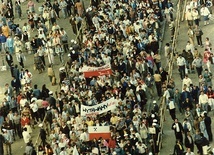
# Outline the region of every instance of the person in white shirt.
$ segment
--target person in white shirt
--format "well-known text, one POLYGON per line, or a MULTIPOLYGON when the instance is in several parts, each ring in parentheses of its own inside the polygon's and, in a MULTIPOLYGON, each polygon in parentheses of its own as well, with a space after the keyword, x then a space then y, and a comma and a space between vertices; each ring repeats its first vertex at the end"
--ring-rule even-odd
POLYGON ((190 123, 187 119, 188 118, 185 118, 182 124, 184 131, 184 132, 186 136, 187 132, 192 130, 192 127, 190 123))
POLYGON ((85 132, 83 128, 81 131, 80 129, 80 138, 79 136, 80 141, 84 142, 88 140, 86 132, 85 132))
POLYGON ((192 10, 193 9, 198 7, 198 2, 194 0, 192 0, 189 4, 192 10))
POLYGON ((25 71, 24 77, 26 81, 26 83, 31 84, 33 74, 32 76, 32 74, 27 68, 25 71))
POLYGON ((185 155, 195 155, 195 153, 191 152, 191 149, 189 148, 187 148, 187 151, 185 155))
POLYGON ((35 101, 37 100, 33 100, 31 104, 30 103, 30 107, 32 110, 32 117, 34 120, 34 121, 38 122, 39 121, 38 110, 38 106, 35 101))
MULTIPOLYGON (((187 41, 187 45, 186 45, 186 51, 189 51, 190 50, 193 55, 194 51, 195 48, 194 47, 193 39, 191 43, 190 41, 187 41)), ((193 36, 193 31, 191 31, 191 29, 190 30, 188 30, 188 33, 192 33, 192 36, 193 36), (190 31, 190 32, 189 31, 190 31)), ((190 37, 190 34, 188 34, 189 35, 189 38, 192 38, 190 37)), ((193 38, 193 37, 192 37, 193 38)))
POLYGON ((200 18, 199 13, 197 9, 198 8, 193 8, 192 12, 193 20, 195 24, 195 25, 199 25, 199 16, 200 18))
POLYGON ((31 136, 27 130, 26 126, 24 129, 23 127, 23 132, 22 133, 23 139, 25 143, 26 144, 30 142, 31 140, 31 136))
POLYGON ((192 80, 187 76, 189 75, 185 75, 185 77, 182 82, 182 88, 183 90, 185 84, 186 86, 187 87, 189 88, 192 83, 192 80))
POLYGON ((193 26, 193 19, 192 12, 191 8, 188 8, 188 9, 185 16, 187 16, 185 18, 187 21, 189 27, 192 26, 193 26))
POLYGON ((75 118, 76 124, 82 124, 83 119, 82 118, 79 113, 78 116, 75 118))
POLYGON ((208 98, 207 94, 204 94, 204 91, 201 91, 199 97, 199 105, 201 106, 203 111, 208 111, 208 98))
POLYGON ((100 23, 102 20, 98 17, 97 13, 92 19, 92 21, 95 27, 97 32, 100 30, 100 23))
POLYGON ((164 94, 163 92, 163 97, 167 98, 166 99, 166 103, 168 106, 170 95, 169 91, 167 87, 162 88, 165 90, 163 90, 164 94))
POLYGON ((176 112, 175 103, 172 97, 170 97, 169 100, 169 105, 168 103, 169 111, 170 115, 173 121, 176 117, 176 112))
POLYGON ((210 13, 209 9, 204 5, 206 4, 203 4, 200 10, 200 13, 203 18, 204 22, 204 25, 208 25, 209 23, 209 17, 210 13))
POLYGON ((49 64, 54 64, 54 52, 52 48, 48 46, 45 51, 48 57, 49 64))
POLYGON ((184 57, 183 58, 181 54, 180 53, 177 59, 177 64, 180 74, 181 79, 182 81, 185 75, 185 71, 186 61, 184 57))
POLYGON ((192 7, 192 5, 191 7, 190 2, 187 2, 185 10, 186 13, 190 8, 191 11, 192 7))
POLYGON ((137 142, 136 145, 137 149, 138 149, 140 154, 145 154, 147 151, 147 146, 141 142, 137 142))
POLYGON ((65 147, 63 147, 62 149, 61 147, 61 151, 59 155, 69 155, 66 151, 65 147))

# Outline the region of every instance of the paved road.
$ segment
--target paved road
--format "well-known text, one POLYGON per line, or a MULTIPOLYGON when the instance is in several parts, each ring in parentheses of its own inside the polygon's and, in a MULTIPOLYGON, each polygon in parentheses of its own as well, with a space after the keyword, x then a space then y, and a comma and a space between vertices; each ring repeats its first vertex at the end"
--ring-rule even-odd
MULTIPOLYGON (((170 129, 173 122, 169 114, 169 112, 166 112, 166 114, 163 135, 163 146, 160 153, 162 154, 160 155, 168 155, 173 153, 174 146, 175 142, 174 131, 170 129)), ((178 45, 176 51, 179 53, 181 53, 183 49, 185 49, 186 44, 188 40, 187 31, 188 29, 186 21, 182 22, 181 21, 178 40, 177 41, 178 45)), ((203 26, 203 22, 201 20, 200 24, 200 28, 201 26, 203 33, 204 31, 203 40, 204 42, 205 40, 206 39, 204 38, 209 37, 212 43, 214 43, 213 36, 214 36, 212 32, 214 32, 214 21, 211 21, 210 24, 211 25, 203 26)), ((172 76, 175 81, 176 85, 176 89, 177 87, 180 91, 181 89, 182 82, 181 82, 179 73, 176 65, 175 65, 172 76)), ((165 36, 163 40, 163 45, 170 40, 170 36, 168 28, 168 26, 166 27, 165 36)), ((189 77, 192 79, 193 83, 193 84, 198 85, 198 78, 196 74, 189 74, 189 77)), ((177 112, 177 116, 181 123, 182 121, 183 123, 184 116, 178 113, 177 112)), ((205 48, 197 47, 200 53, 203 53, 204 49, 205 48)), ((212 116, 212 121, 214 117, 214 113, 210 113, 209 116, 212 116)), ((214 127, 214 121, 213 120, 212 122, 212 127, 214 127)), ((214 143, 212 141, 211 146, 214 147, 214 143)), ((212 64, 212 70, 211 68, 213 74, 214 69, 212 64)), ((212 128, 212 132, 214 133, 214 128, 212 128)), ((197 150, 195 146, 195 154, 197 150)), ((214 82, 214 79, 212 79, 212 82, 214 82)), ((195 41, 196 43, 196 38, 195 41)))

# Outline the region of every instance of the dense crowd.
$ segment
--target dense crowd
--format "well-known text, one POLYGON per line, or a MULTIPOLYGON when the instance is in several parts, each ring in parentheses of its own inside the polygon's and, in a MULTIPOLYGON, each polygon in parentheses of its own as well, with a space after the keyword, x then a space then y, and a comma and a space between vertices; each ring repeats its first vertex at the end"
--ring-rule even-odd
MULTIPOLYGON (((121 1, 107 0, 103 1, 91 0, 90 5, 86 10, 83 2, 64 0, 51 2, 47 0, 37 7, 38 1, 29 0, 28 2, 16 1, 14 9, 12 0, 2 3, 1 20, 1 33, 0 37, 1 51, 6 53, 5 59, 10 69, 13 80, 5 85, 5 97, 2 103, 0 122, 3 133, 0 137, 0 153, 11 154, 11 145, 17 137, 22 138, 26 144, 25 155, 37 154, 58 155, 98 154, 135 155, 157 154, 159 150, 160 120, 158 99, 163 96, 166 100, 167 108, 174 122, 172 126, 177 140, 174 149, 174 154, 194 155, 194 143, 201 155, 212 140, 211 120, 208 114, 214 107, 213 103, 212 76, 211 69, 212 59, 211 44, 208 37, 203 44, 202 39, 203 32, 199 26, 199 17, 190 18, 199 11, 199 2, 192 1, 187 4, 186 17, 189 27, 188 33, 189 40, 183 52, 175 55, 182 82, 182 90, 178 89, 173 79, 167 79, 167 73, 161 63, 161 57, 159 47, 161 41, 163 20, 165 21, 171 32, 171 42, 173 38, 175 29, 174 21, 174 11, 172 1, 143 1, 127 0, 121 1), (55 58, 58 57, 63 66, 59 68, 59 77, 60 91, 54 92, 48 89, 45 84, 39 89, 30 71, 24 65, 26 53, 34 55, 34 68, 42 74, 47 66, 48 76, 52 85, 56 84, 56 76, 52 65, 56 65, 55 58), (94 106, 113 98, 119 102, 116 109, 97 115, 81 116, 81 105, 94 106), (111 72, 101 76, 84 77, 84 67, 99 67, 111 64, 111 72), (90 139, 88 128, 92 126, 96 127, 105 126, 110 126, 110 138, 104 139, 101 133, 99 138, 90 139), (57 21, 61 17, 70 24, 74 34, 78 36, 77 41, 72 40, 70 44, 68 38, 69 33, 64 30, 57 21), (38 124, 40 128, 40 135, 41 143, 38 147, 33 145, 31 135, 32 131, 38 124), (23 19, 22 5, 27 4, 27 20, 22 27, 14 22, 14 18, 23 19), (195 67, 199 78, 199 85, 193 85, 191 80, 187 75, 191 73, 195 74, 195 67), (195 47, 195 36, 199 46, 205 47, 205 51, 202 55, 195 47), (184 123, 180 123, 175 115, 179 112, 185 115, 184 123), (14 54, 21 68, 13 63, 14 54), (31 36, 37 31, 37 35, 31 36), (68 61, 64 59, 68 55, 68 61)), ((209 9, 202 3, 198 15, 204 16, 204 25, 209 24, 209 9)), ((169 62, 172 51, 171 44, 167 43, 164 48, 165 59, 169 62)))

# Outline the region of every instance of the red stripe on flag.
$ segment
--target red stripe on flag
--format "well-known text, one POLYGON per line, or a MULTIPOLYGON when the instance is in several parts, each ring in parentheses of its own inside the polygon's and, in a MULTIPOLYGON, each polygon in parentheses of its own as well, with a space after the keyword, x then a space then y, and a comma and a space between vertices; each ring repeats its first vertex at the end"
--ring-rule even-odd
POLYGON ((93 71, 82 72, 84 73, 84 77, 87 77, 85 78, 96 76, 97 77, 98 76, 107 75, 111 75, 112 74, 112 70, 110 68, 105 70, 101 70, 97 71, 99 70, 93 71))
POLYGON ((111 137, 111 133, 89 133, 89 140, 93 140, 95 137, 97 140, 101 137, 104 139, 109 139, 111 137))

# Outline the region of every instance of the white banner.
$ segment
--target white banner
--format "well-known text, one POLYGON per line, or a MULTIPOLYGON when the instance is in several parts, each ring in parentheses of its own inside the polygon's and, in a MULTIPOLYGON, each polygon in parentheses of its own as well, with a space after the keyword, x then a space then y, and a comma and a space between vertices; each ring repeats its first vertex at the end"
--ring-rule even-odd
POLYGON ((87 66, 83 66, 81 70, 83 72, 95 71, 104 70, 111 69, 111 65, 110 64, 106 64, 106 65, 99 67, 93 67, 87 66))
POLYGON ((88 126, 88 131, 89 135, 91 133, 110 133, 110 126, 88 126))
POLYGON ((118 100, 117 100, 113 98, 110 99, 104 102, 97 105, 91 106, 89 106, 81 105, 81 116, 94 115, 96 115, 104 113, 110 110, 112 110, 116 109, 116 108, 118 105, 118 100))

